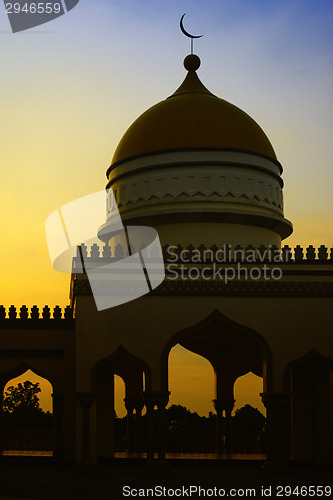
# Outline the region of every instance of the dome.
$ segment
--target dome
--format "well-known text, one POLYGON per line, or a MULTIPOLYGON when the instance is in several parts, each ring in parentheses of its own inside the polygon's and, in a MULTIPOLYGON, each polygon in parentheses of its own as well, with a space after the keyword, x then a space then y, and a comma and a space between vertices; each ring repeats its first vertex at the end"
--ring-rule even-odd
POLYGON ((127 159, 151 152, 192 148, 204 149, 208 148, 229 149, 247 151, 267 156, 276 159, 274 150, 269 140, 259 125, 246 113, 234 105, 212 94, 200 81, 195 70, 201 65, 198 56, 190 55, 184 60, 184 66, 188 69, 188 73, 183 83, 171 96, 150 108, 137 118, 123 136, 113 156, 112 165, 127 159))
POLYGON ((206 244, 277 245, 292 232, 292 224, 284 217, 282 167, 278 161, 268 138, 258 124, 246 113, 232 104, 213 95, 201 82, 196 73, 201 63, 198 56, 191 54, 185 58, 184 65, 189 72, 182 84, 171 96, 147 110, 129 128, 121 140, 114 154, 111 166, 107 170, 108 184, 106 221, 100 228, 98 234, 101 240, 108 241, 118 217, 118 208, 123 223, 127 225, 148 225, 157 229, 162 244, 181 243, 185 245, 206 244))

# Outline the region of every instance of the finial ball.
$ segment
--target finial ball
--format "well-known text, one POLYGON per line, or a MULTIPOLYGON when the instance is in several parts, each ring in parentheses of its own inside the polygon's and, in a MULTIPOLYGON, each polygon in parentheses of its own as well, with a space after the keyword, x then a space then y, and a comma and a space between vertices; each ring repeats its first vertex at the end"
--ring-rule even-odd
POLYGON ((199 68, 201 63, 200 59, 197 55, 193 54, 189 54, 191 55, 186 56, 184 60, 184 66, 186 70, 191 71, 195 71, 199 68))

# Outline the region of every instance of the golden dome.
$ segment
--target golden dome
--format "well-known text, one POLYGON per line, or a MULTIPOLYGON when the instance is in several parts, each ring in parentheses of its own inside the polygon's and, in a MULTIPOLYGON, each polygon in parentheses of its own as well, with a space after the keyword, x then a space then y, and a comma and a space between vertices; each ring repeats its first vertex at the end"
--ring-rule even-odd
POLYGON ((184 65, 188 73, 183 83, 171 96, 150 108, 135 120, 123 136, 113 156, 112 165, 129 158, 148 153, 160 151, 185 149, 218 148, 248 151, 268 156, 276 160, 275 152, 269 140, 259 125, 246 113, 232 104, 212 94, 200 81, 195 71, 200 65, 200 60, 195 54, 185 57, 184 65))

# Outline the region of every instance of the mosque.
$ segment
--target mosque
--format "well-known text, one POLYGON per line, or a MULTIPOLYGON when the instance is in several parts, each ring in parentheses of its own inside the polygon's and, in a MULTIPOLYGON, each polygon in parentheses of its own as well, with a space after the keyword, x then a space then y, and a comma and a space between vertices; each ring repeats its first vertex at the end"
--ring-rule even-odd
MULTIPOLYGON (((333 344, 332 339, 333 249, 280 245, 293 231, 291 222, 284 217, 282 167, 267 136, 256 122, 242 110, 211 93, 201 82, 197 74, 200 64, 199 57, 190 53, 183 62, 188 75, 174 93, 142 114, 128 129, 119 143, 107 172, 107 189, 112 189, 123 223, 132 226, 150 226, 158 232, 165 263, 165 278, 159 286, 137 299, 98 311, 86 272, 78 272, 80 251, 74 261, 70 292, 70 304, 63 313, 58 306, 52 311, 46 306, 43 311, 0 307, 0 377, 2 391, 8 381, 30 369, 50 381, 53 388, 54 434, 54 456, 63 461, 90 464, 114 457, 114 375, 124 379, 126 394, 128 449, 142 451, 147 460, 164 460, 166 455, 165 409, 169 401, 168 358, 171 349, 177 344, 207 359, 214 368, 215 396, 211 409, 216 412, 216 452, 228 452, 231 414, 235 403, 233 388, 237 378, 251 371, 264 379, 262 399, 267 411, 266 445, 267 463, 305 462, 321 465, 333 465, 333 344), (143 448, 139 449, 138 438, 144 409, 147 414, 147 438, 143 448)), ((111 242, 112 208, 96 230, 104 248, 80 248, 93 267, 126 256, 126 245, 111 242)))

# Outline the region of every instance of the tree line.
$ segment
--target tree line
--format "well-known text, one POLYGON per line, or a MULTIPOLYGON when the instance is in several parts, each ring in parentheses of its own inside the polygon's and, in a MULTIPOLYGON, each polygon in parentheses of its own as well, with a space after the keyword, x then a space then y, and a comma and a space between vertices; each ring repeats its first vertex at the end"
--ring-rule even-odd
MULTIPOLYGON (((33 383, 28 380, 15 386, 8 387, 4 394, 3 403, 3 422, 5 426, 24 427, 48 427, 52 425, 52 414, 41 409, 38 394, 42 391, 38 383, 33 383)), ((204 416, 200 416, 197 412, 193 412, 183 406, 179 405, 172 405, 166 409, 166 419, 169 429, 213 429, 216 425, 216 414, 210 411, 208 417, 204 416)), ((232 418, 232 426, 241 429, 258 431, 263 429, 266 420, 263 414, 257 409, 248 404, 237 410, 232 418)), ((116 420, 120 426, 125 425, 126 421, 126 416, 119 419, 116 415, 116 420)))

